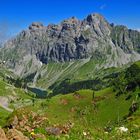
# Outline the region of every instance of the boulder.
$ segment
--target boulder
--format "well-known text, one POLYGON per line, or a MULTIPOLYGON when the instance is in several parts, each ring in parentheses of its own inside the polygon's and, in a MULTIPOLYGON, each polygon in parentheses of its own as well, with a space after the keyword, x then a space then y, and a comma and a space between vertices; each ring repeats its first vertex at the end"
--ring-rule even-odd
POLYGON ((23 133, 15 129, 10 129, 9 131, 8 129, 7 136, 8 140, 29 140, 29 138, 28 138, 22 134, 23 133))
POLYGON ((6 137, 4 130, 0 128, 0 140, 8 140, 6 137))

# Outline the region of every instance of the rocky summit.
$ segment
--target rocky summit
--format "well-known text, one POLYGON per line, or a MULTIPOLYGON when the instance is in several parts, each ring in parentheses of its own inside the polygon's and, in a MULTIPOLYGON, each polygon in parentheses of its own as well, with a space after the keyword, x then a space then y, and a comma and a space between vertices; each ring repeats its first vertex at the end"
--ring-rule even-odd
POLYGON ((82 20, 78 20, 77 18, 73 17, 63 21, 59 25, 52 24, 45 26, 41 23, 35 22, 30 25, 28 29, 23 31, 18 35, 14 38, 6 42, 3 47, 0 51, 0 59, 5 62, 6 66, 14 71, 18 75, 24 74, 31 73, 40 69, 43 64, 47 64, 51 62, 63 62, 79 60, 84 59, 100 60, 104 62, 103 66, 105 67, 120 66, 127 63, 136 61, 140 59, 140 32, 134 30, 128 29, 126 26, 110 24, 104 17, 99 14, 89 14, 86 18, 82 20))

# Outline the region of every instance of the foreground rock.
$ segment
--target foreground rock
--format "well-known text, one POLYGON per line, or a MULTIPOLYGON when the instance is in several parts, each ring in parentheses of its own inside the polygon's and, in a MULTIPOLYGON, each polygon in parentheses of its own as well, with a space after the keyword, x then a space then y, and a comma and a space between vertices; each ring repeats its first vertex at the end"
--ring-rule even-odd
POLYGON ((6 137, 4 130, 0 128, 0 140, 8 140, 6 137))
POLYGON ((55 136, 62 134, 68 134, 68 133, 70 130, 74 125, 74 123, 68 122, 67 124, 63 125, 54 126, 48 127, 46 128, 46 132, 50 135, 57 135, 55 136))
POLYGON ((7 132, 7 136, 8 140, 28 140, 30 139, 25 136, 19 131, 15 129, 11 129, 7 132))
POLYGON ((27 138, 27 137, 23 135, 23 133, 15 129, 12 129, 8 130, 7 134, 5 134, 4 130, 0 128, 0 140, 29 140, 29 138, 27 138))

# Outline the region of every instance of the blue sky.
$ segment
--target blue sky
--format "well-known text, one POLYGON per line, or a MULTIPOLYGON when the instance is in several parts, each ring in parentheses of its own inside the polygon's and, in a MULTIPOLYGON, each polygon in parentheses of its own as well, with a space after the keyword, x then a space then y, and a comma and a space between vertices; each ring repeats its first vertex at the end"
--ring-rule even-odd
POLYGON ((12 36, 16 34, 22 30, 27 28, 33 21, 38 21, 43 23, 46 25, 49 23, 58 23, 62 20, 70 17, 75 16, 80 19, 82 19, 91 13, 99 13, 103 15, 109 22, 112 22, 116 24, 122 24, 128 26, 128 28, 139 29, 140 29, 140 0, 66 0, 14 0, 0 0, 0 38, 4 39, 10 36, 12 36))

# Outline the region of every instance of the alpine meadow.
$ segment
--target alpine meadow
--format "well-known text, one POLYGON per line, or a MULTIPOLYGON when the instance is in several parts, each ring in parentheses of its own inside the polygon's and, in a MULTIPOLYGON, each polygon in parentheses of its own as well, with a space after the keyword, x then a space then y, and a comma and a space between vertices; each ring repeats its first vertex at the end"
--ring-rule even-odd
POLYGON ((2 2, 0 18, 0 97, 0 140, 140 140, 140 33, 138 29, 140 28, 140 4, 137 0, 131 1, 112 0, 110 3, 105 0, 97 2, 97 0, 89 2, 83 2, 71 0, 69 5, 63 0, 60 3, 47 0, 26 1, 21 4, 16 0, 12 2, 2 2), (19 26, 9 26, 5 22, 1 23, 4 18, 9 20, 9 22, 23 18, 27 19, 21 22, 19 26), (8 10, 4 12, 5 5, 8 10), (46 16, 49 22, 46 24, 46 16), (113 23, 113 17, 116 22, 113 23), (91 14, 86 14, 92 12, 91 14))

